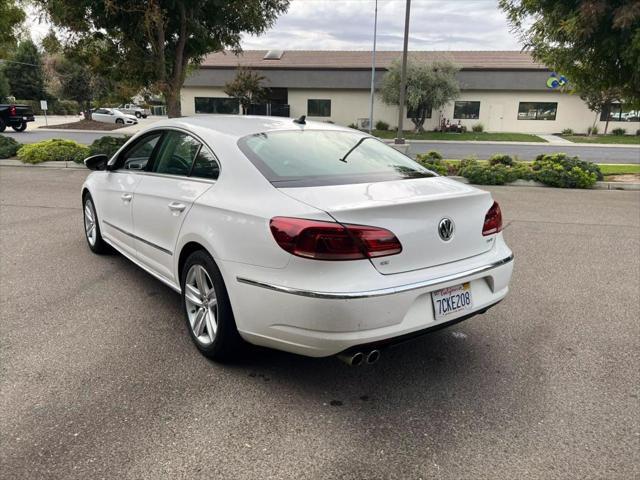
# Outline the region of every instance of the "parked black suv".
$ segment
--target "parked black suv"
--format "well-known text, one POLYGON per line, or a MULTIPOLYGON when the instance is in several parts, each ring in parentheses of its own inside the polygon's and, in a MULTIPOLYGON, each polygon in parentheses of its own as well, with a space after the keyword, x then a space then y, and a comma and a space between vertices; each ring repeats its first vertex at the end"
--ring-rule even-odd
POLYGON ((0 132, 3 132, 7 126, 11 126, 15 131, 20 132, 24 131, 27 127, 28 122, 34 121, 34 113, 31 107, 27 105, 18 105, 0 104, 0 132))

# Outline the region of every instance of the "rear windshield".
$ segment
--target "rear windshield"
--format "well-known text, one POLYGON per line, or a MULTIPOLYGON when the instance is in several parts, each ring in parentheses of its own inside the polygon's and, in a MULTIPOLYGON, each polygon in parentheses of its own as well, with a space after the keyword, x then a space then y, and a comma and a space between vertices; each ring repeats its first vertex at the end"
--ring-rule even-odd
POLYGON ((286 187, 332 185, 356 183, 376 182, 412 178, 431 177, 436 175, 401 153, 372 137, 368 137, 356 132, 316 130, 305 131, 281 131, 255 134, 241 138, 238 143, 240 149, 267 179, 276 186, 286 187))

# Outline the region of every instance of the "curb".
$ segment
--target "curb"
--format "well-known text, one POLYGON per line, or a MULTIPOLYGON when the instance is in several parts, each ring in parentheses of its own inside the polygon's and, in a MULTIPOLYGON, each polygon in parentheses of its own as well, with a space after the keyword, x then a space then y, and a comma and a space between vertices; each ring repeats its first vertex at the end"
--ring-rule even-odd
MULTIPOLYGON (((26 164, 14 159, 0 159, 0 166, 11 167, 38 168, 54 168, 65 169, 88 170, 85 165, 67 161, 59 162, 50 161, 37 164, 26 164)), ((640 183, 609 182, 599 181, 593 186, 591 190, 627 190, 640 191, 640 183)), ((532 187, 553 188, 532 180, 524 180, 520 179, 510 183, 505 184, 504 186, 532 187)), ((446 177, 462 183, 469 184, 468 180, 464 177, 458 176, 448 176, 446 177)), ((483 185, 478 186, 483 188, 483 185)))
MULTIPOLYGON (((566 148, 589 147, 606 148, 615 148, 640 149, 640 145, 620 144, 607 144, 585 143, 572 143, 566 144, 554 143, 545 141, 541 142, 527 142, 505 141, 475 141, 471 140, 467 141, 455 140, 405 140, 406 144, 450 144, 505 145, 536 146, 566 148)), ((393 139, 379 139, 386 143, 393 143, 393 139)))
POLYGON ((95 134, 102 133, 107 135, 109 134, 126 135, 126 132, 121 132, 119 131, 128 128, 126 127, 121 129, 111 130, 92 130, 70 129, 64 129, 42 128, 37 128, 31 132, 53 132, 62 134, 66 132, 71 133, 91 133, 95 134))
MULTIPOLYGON (((631 190, 636 191, 640 190, 640 183, 609 182, 599 181, 590 189, 593 190, 631 190)), ((498 186, 536 187, 553 188, 537 181, 520 179, 513 182, 498 186)), ((468 180, 464 177, 458 176, 450 176, 446 177, 462 183, 469 184, 468 180)), ((480 188, 494 186, 492 185, 476 185, 480 188)))
POLYGON ((50 168, 67 169, 88 170, 84 164, 80 164, 70 161, 50 161, 44 162, 37 164, 33 164, 23 163, 18 160, 12 159, 0 159, 0 166, 14 167, 35 168, 50 168))

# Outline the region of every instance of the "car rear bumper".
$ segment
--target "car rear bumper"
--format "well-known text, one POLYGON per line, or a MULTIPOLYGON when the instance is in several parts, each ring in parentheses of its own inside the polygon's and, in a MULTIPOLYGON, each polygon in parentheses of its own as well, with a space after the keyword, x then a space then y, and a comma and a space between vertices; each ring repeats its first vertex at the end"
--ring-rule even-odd
POLYGON ((33 122, 35 119, 34 115, 23 115, 19 116, 12 116, 8 118, 8 121, 9 125, 19 125, 25 122, 33 122))
POLYGON ((378 289, 332 292, 295 288, 273 282, 251 279, 243 274, 237 275, 232 288, 228 288, 240 334, 251 343, 314 357, 330 356, 358 346, 382 344, 437 328, 483 312, 506 297, 513 268, 513 256, 506 246, 500 251, 484 256, 484 263, 478 260, 456 262, 445 275, 429 276, 418 281, 404 282, 378 289), (431 294, 434 290, 470 282, 473 299, 473 309, 459 312, 436 322, 431 294))

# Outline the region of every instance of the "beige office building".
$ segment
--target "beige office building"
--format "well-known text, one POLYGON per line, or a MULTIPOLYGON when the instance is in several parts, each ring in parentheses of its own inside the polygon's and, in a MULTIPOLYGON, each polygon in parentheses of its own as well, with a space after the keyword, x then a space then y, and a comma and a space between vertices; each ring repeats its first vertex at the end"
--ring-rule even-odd
MULTIPOLYGON (((348 125, 368 126, 371 77, 371 51, 244 51, 239 57, 228 51, 209 55, 200 67, 188 77, 181 93, 183 115, 239 113, 238 101, 224 94, 223 85, 235 77, 238 67, 250 68, 266 78, 264 85, 269 88, 269 100, 264 104, 251 106, 250 113, 297 117, 304 114, 310 119, 348 125)), ((607 115, 609 119, 609 130, 620 127, 633 135, 640 127, 640 112, 626 109, 624 105, 615 104, 607 111, 596 116, 577 95, 547 86, 551 71, 533 60, 528 53, 512 51, 412 51, 409 55, 414 62, 430 62, 437 59, 451 59, 460 69, 457 76, 461 89, 461 97, 439 110, 432 110, 424 129, 435 129, 443 119, 470 127, 480 122, 488 132, 558 133, 568 128, 577 133, 584 133, 597 117, 597 127, 603 132, 607 115)), ((374 123, 380 119, 395 128, 398 121, 397 106, 385 105, 376 94, 374 106, 374 123)), ((377 52, 375 84, 379 85, 387 67, 402 54, 396 51, 377 52)), ((412 127, 411 120, 405 119, 405 130, 412 127)))

